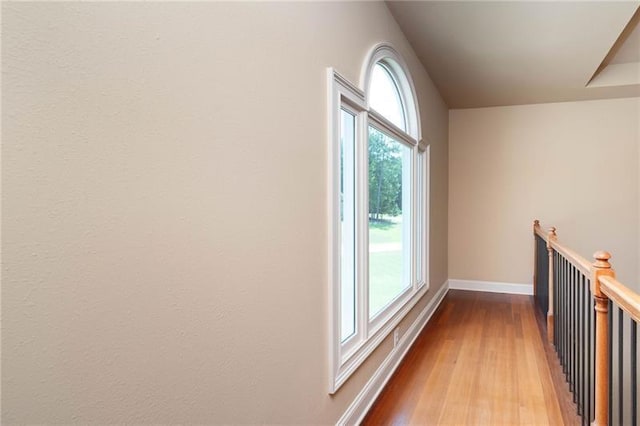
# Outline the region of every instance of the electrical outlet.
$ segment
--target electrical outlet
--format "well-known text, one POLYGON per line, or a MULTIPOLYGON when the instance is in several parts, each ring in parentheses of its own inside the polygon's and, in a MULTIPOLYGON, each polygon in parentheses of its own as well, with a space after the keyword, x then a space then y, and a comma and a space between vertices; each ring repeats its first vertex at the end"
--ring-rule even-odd
POLYGON ((397 347, 399 339, 399 328, 396 328, 394 331, 393 340, 394 344, 394 348, 397 347))

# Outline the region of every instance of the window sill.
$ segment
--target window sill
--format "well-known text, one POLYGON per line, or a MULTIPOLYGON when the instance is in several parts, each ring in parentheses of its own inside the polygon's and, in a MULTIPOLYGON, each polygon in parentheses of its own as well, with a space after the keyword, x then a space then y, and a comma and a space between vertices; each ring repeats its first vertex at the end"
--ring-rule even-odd
POLYGON ((336 393, 339 389, 356 370, 389 335, 398 325, 402 320, 413 308, 422 297, 428 292, 429 286, 425 283, 420 283, 417 290, 409 295, 406 302, 400 303, 396 309, 392 310, 389 314, 385 315, 380 324, 367 339, 362 342, 343 357, 344 358, 333 381, 330 394, 336 393))

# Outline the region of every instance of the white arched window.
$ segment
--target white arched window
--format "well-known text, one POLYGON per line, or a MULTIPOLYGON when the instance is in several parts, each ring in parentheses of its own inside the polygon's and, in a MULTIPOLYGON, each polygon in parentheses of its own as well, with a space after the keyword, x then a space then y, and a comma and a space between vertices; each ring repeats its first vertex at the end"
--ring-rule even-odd
POLYGON ((333 69, 329 69, 330 201, 330 234, 329 248, 330 270, 330 392, 334 393, 376 347, 395 329, 400 321, 428 289, 427 257, 428 225, 428 145, 421 141, 420 118, 416 94, 408 69, 399 54, 390 45, 382 44, 372 49, 363 67, 360 88, 347 81, 333 69))

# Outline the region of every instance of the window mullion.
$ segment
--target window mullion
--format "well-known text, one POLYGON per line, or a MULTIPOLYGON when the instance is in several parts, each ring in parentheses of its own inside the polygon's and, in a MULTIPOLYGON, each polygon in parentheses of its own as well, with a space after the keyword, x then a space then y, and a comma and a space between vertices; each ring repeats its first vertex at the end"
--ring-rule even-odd
POLYGON ((415 251, 413 249, 413 242, 416 238, 413 234, 413 221, 415 216, 413 213, 414 205, 412 205, 413 201, 414 184, 413 177, 415 170, 413 166, 414 158, 414 148, 403 152, 403 163, 406 163, 408 170, 403 166, 402 171, 402 178, 403 184, 401 189, 402 193, 402 208, 404 217, 406 211, 410 216, 408 222, 403 217, 402 231, 402 237, 403 245, 406 241, 408 252, 403 248, 402 254, 403 258, 403 269, 408 263, 408 270, 406 276, 408 280, 408 285, 413 289, 413 268, 415 251), (404 205, 407 201, 409 205, 409 209, 404 205), (404 182, 408 182, 408 189, 404 182), (409 158, 405 159, 407 155, 409 158))
POLYGON ((426 146, 424 153, 423 166, 423 202, 423 226, 424 228, 422 232, 423 236, 423 245, 422 264, 423 272, 422 274, 424 282, 428 285, 429 281, 429 275, 430 271, 429 266, 430 246, 429 239, 431 234, 430 225, 430 172, 431 165, 430 162, 430 146, 426 146))
POLYGON ((420 238, 418 232, 420 228, 419 222, 421 218, 420 211, 420 192, 421 187, 420 182, 420 167, 418 163, 420 157, 418 155, 418 148, 417 146, 413 148, 412 159, 413 166, 411 175, 413 192, 412 193, 413 198, 411 205, 413 208, 413 212, 411 224, 411 234, 413 238, 411 244, 413 248, 413 253, 411 257, 411 273, 412 285, 414 290, 418 289, 418 261, 419 263, 418 254, 422 254, 421 250, 419 250, 420 238))
POLYGON ((396 126, 383 116, 379 113, 374 110, 369 110, 368 115, 368 120, 372 125, 390 136, 395 138, 403 142, 412 147, 418 145, 418 141, 413 138, 413 137, 396 126))
POLYGON ((368 217, 369 205, 368 182, 368 114, 366 111, 359 114, 358 131, 356 138, 358 163, 357 164, 357 180, 356 187, 359 194, 356 218, 357 224, 357 234, 356 232, 358 265, 357 274, 358 302, 357 311, 359 328, 362 332, 361 338, 365 340, 369 337, 369 307, 368 264, 369 260, 368 239, 368 217))

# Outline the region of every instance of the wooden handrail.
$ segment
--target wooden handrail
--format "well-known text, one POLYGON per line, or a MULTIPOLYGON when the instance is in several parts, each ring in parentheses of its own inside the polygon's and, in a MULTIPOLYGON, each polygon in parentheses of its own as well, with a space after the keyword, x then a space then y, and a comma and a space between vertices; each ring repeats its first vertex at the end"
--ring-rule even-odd
POLYGON ((555 237, 555 228, 552 227, 547 231, 541 226, 538 220, 535 220, 533 228, 534 234, 540 236, 548 245, 559 253, 568 260, 584 274, 589 277, 592 272, 592 266, 590 261, 564 245, 558 241, 557 237, 555 237), (549 238, 549 235, 552 235, 556 238, 549 238))
POLYGON ((556 240, 550 240, 550 246, 554 249, 580 270, 584 274, 589 277, 592 271, 592 267, 591 262, 574 251, 560 243, 556 240))
POLYGON ((637 322, 640 322, 640 295, 627 287, 612 277, 608 276, 599 276, 600 288, 602 293, 615 303, 637 322))

